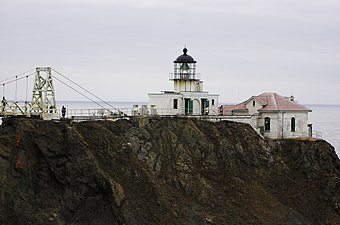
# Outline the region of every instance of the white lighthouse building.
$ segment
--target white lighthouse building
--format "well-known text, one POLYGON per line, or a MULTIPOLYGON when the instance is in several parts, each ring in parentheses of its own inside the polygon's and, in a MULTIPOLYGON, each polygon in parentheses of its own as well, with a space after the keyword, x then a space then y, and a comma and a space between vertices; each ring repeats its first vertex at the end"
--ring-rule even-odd
POLYGON ((160 93, 149 93, 149 102, 151 110, 150 113, 154 115, 219 115, 218 102, 219 94, 210 94, 203 90, 203 82, 200 78, 200 74, 196 73, 196 62, 191 56, 187 54, 188 49, 184 48, 183 50, 183 54, 178 57, 174 62, 174 72, 170 74, 170 80, 173 81, 174 87, 174 91, 163 91, 160 93))

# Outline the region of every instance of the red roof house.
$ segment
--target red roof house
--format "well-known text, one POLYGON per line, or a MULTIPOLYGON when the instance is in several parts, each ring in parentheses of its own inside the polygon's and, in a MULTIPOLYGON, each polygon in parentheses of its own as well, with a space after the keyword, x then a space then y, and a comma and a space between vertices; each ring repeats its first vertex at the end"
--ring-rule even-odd
POLYGON ((309 136, 307 125, 308 121, 308 112, 311 112, 312 110, 294 101, 294 96, 286 97, 273 93, 264 93, 257 96, 253 96, 241 103, 234 105, 221 105, 221 114, 228 117, 229 116, 231 120, 236 120, 240 122, 248 123, 266 137, 273 138, 300 137, 305 137, 309 136), (245 118, 242 121, 241 117, 245 118))

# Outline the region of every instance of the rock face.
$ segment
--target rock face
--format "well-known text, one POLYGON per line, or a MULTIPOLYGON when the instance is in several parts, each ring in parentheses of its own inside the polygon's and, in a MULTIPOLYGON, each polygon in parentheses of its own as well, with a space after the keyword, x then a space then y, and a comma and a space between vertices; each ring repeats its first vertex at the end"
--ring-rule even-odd
POLYGON ((0 224, 114 224, 134 225, 191 224, 196 225, 217 224, 340 224, 340 162, 335 153, 334 148, 324 141, 292 140, 264 141, 249 125, 229 122, 220 122, 214 123, 189 119, 166 118, 151 120, 149 124, 139 127, 130 121, 122 120, 115 122, 108 121, 73 123, 69 121, 52 122, 35 119, 11 118, 5 120, 0 129, 0 224))

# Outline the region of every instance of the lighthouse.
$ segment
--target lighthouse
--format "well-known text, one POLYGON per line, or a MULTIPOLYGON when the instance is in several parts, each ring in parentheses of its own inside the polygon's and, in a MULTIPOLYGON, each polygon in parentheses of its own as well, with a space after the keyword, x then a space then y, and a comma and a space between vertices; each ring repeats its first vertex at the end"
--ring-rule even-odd
POLYGON ((193 57, 187 54, 187 48, 183 48, 183 54, 177 57, 175 61, 174 62, 174 72, 170 74, 170 78, 174 83, 174 92, 193 91, 201 91, 202 89, 202 83, 200 80, 199 74, 196 74, 196 62, 193 57))
POLYGON ((200 73, 196 73, 196 62, 193 57, 188 54, 188 49, 185 47, 182 54, 173 61, 174 65, 174 69, 172 73, 171 72, 169 78, 173 83, 173 91, 163 91, 160 93, 149 93, 149 102, 151 110, 151 114, 160 115, 216 115, 219 113, 218 108, 218 94, 210 94, 206 91, 203 90, 203 82, 200 77, 200 73))

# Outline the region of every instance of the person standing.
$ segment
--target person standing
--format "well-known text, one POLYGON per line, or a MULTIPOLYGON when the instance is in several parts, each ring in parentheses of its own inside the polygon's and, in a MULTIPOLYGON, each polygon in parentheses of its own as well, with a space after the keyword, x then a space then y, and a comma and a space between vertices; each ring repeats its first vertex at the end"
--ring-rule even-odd
POLYGON ((2 104, 2 108, 1 106, 2 110, 1 110, 3 114, 5 112, 5 108, 7 104, 7 101, 4 95, 3 98, 1 102, 2 104))
POLYGON ((61 109, 62 115, 62 117, 65 118, 66 113, 66 109, 63 105, 62 107, 62 111, 61 109))

